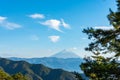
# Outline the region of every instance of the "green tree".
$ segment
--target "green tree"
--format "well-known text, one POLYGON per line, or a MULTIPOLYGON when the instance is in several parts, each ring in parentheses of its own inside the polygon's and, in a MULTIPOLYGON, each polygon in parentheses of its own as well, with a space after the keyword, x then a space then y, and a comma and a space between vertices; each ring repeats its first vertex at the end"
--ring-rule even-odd
POLYGON ((20 73, 17 73, 13 75, 12 76, 5 72, 4 70, 0 69, 0 80, 29 80, 27 77, 20 73))
POLYGON ((24 75, 20 73, 15 73, 17 74, 12 75, 12 78, 15 80, 28 80, 24 75))
POLYGON ((92 41, 89 45, 89 46, 84 50, 89 51, 93 53, 93 56, 87 57, 85 58, 85 62, 80 65, 81 69, 84 71, 85 75, 91 79, 92 80, 112 80, 117 79, 115 80, 120 80, 120 62, 119 64, 118 59, 120 56, 120 0, 116 0, 118 9, 116 12, 113 12, 110 8, 110 14, 107 16, 109 21, 110 21, 110 23, 113 27, 114 29, 105 30, 101 29, 95 29, 91 28, 85 29, 84 28, 83 33, 86 33, 88 35, 88 39, 92 40, 92 41), (109 57, 104 56, 107 54, 115 54, 112 56, 107 56, 109 57))
POLYGON ((77 80, 83 80, 81 75, 77 72, 74 72, 74 73, 76 76, 77 80))
POLYGON ((5 70, 0 69, 0 80, 13 80, 13 79, 10 75, 5 72, 3 71, 5 70))

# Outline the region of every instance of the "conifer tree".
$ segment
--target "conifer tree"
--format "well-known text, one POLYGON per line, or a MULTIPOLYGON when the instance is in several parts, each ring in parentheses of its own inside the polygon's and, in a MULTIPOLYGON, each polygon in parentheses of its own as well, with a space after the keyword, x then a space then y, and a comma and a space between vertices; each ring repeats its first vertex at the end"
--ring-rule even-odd
POLYGON ((86 33, 88 35, 88 39, 92 40, 92 41, 87 48, 84 49, 87 51, 89 51, 93 53, 93 56, 87 57, 85 58, 85 62, 80 65, 81 69, 84 71, 85 75, 91 79, 92 80, 120 80, 120 62, 119 64, 118 59, 120 56, 120 0, 116 0, 117 4, 117 8, 118 7, 116 12, 113 12, 110 8, 110 13, 107 17, 110 23, 113 27, 113 29, 106 30, 102 29, 97 29, 91 28, 85 29, 84 28, 83 33, 86 33), (104 55, 109 54, 114 55, 112 56, 107 56, 107 57, 104 55))

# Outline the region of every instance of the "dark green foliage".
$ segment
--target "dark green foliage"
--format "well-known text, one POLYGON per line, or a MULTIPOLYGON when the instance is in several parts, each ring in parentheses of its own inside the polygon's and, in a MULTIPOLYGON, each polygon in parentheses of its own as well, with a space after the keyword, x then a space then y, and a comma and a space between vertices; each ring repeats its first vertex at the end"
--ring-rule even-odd
POLYGON ((118 29, 119 30, 112 29, 114 30, 103 30, 99 29, 95 30, 92 28, 86 30, 85 28, 84 33, 85 33, 90 37, 88 38, 93 40, 94 41, 90 43, 88 48, 86 48, 87 51, 91 51, 92 53, 96 55, 103 54, 110 54, 111 53, 116 55, 114 55, 116 58, 119 57, 120 53, 120 37, 119 33, 120 35, 120 30, 118 29))
POLYGON ((15 80, 28 80, 23 74, 19 73, 12 75, 12 78, 15 80))
POLYGON ((77 80, 83 80, 81 76, 78 72, 74 72, 74 73, 76 76, 77 80))
POLYGON ((106 30, 100 29, 95 29, 91 28, 85 29, 84 28, 83 33, 86 33, 88 35, 88 39, 92 40, 92 41, 89 45, 89 46, 84 50, 89 51, 93 53, 93 56, 87 57, 85 58, 85 62, 80 65, 81 69, 84 71, 85 75, 91 79, 92 80, 120 80, 120 62, 119 64, 118 59, 120 56, 120 0, 117 0, 118 11, 117 12, 113 12, 110 8, 110 14, 107 16, 109 21, 110 21, 110 24, 115 28, 113 29, 106 30), (108 57, 104 56, 107 54, 113 54, 110 56, 106 56, 108 57))
POLYGON ((101 56, 98 56, 95 60, 95 57, 93 61, 91 58, 86 58, 86 62, 81 64, 81 68, 84 72, 86 75, 87 76, 91 79, 94 80, 113 80, 113 76, 112 78, 113 75, 115 80, 116 79, 119 80, 120 78, 120 71, 119 64, 114 60, 110 61, 106 60, 107 59, 101 56))
POLYGON ((0 70, 0 80, 13 80, 13 78, 8 74, 1 69, 0 70))
POLYGON ((23 74, 19 73, 17 73, 13 75, 12 76, 5 72, 4 70, 0 69, 0 80, 30 80, 26 78, 23 74))

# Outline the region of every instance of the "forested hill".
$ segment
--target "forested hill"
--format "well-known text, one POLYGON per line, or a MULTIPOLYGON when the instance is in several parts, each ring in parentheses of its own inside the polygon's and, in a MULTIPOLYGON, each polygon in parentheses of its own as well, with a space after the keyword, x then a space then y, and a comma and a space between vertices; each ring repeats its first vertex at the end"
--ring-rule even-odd
POLYGON ((19 72, 28 77, 29 77, 29 80, 76 80, 75 77, 75 75, 69 72, 65 71, 61 69, 52 69, 45 66, 41 64, 31 64, 24 61, 14 61, 3 58, 0 58, 0 67, 6 72, 11 75, 11 74, 15 74, 19 72))

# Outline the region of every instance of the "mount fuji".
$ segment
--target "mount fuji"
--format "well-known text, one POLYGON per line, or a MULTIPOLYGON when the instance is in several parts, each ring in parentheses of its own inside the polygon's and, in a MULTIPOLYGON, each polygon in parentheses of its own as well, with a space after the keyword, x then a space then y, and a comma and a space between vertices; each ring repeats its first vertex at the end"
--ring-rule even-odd
POLYGON ((66 51, 65 49, 61 51, 51 56, 51 57, 60 58, 65 58, 63 59, 72 58, 80 58, 80 56, 75 53, 71 51, 67 50, 66 51))

